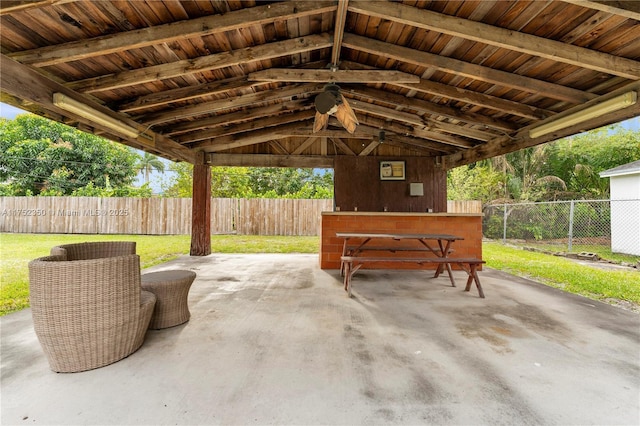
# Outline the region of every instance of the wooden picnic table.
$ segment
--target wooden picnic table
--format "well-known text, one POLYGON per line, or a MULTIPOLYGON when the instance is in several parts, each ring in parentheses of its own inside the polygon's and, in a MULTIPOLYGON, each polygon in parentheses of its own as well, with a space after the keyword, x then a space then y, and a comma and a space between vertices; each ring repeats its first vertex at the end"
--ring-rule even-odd
POLYGON ((463 237, 447 234, 414 234, 392 233, 344 233, 340 232, 335 235, 344 239, 341 260, 341 273, 345 278, 345 289, 351 296, 351 288, 350 284, 352 275, 366 263, 391 262, 413 262, 421 264, 428 263, 438 264, 434 277, 438 277, 442 270, 446 267, 452 286, 456 287, 450 264, 454 263, 460 265, 470 276, 465 290, 468 291, 472 281, 476 282, 480 296, 484 297, 476 271, 477 264, 485 263, 480 259, 474 259, 470 258, 460 259, 449 257, 452 243, 458 240, 463 240, 463 237), (436 257, 412 256, 372 257, 362 255, 366 251, 411 252, 422 252, 426 251, 431 253, 436 257), (420 244, 386 244, 385 241, 416 241, 420 244), (356 243, 350 244, 355 239, 356 243))
MULTIPOLYGON (((437 257, 446 258, 450 252, 451 244, 455 241, 464 239, 463 237, 447 234, 414 234, 392 233, 336 233, 336 236, 344 239, 342 256, 359 256, 362 251, 387 251, 391 252, 408 251, 418 251, 427 250, 432 253, 437 257), (403 246, 390 246, 372 245, 368 243, 380 241, 378 240, 409 241, 411 240, 420 242, 420 246, 411 245, 403 246), (361 240, 359 244, 350 246, 348 240, 357 239, 361 240), (438 246, 433 246, 435 241, 438 246)), ((443 267, 447 268, 451 282, 454 284, 454 282, 449 264, 439 264, 436 270, 435 277, 438 277, 441 272, 443 267)), ((341 274, 344 273, 343 263, 341 265, 341 274)))

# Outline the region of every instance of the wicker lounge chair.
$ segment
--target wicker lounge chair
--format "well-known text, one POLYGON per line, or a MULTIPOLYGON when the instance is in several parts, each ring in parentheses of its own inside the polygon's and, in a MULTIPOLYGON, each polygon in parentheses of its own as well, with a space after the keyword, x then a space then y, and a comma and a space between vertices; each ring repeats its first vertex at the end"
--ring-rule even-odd
POLYGON ((122 241, 107 241, 103 242, 90 242, 61 245, 53 247, 50 252, 50 255, 61 255, 67 260, 82 260, 121 256, 132 254, 136 254, 136 242, 122 241))
POLYGON ((76 372, 102 367, 122 359, 134 352, 141 346, 154 309, 156 298, 151 292, 141 290, 140 256, 133 254, 121 256, 82 260, 66 260, 64 256, 51 256, 35 259, 29 263, 30 298, 35 331, 53 371, 60 372, 76 372))

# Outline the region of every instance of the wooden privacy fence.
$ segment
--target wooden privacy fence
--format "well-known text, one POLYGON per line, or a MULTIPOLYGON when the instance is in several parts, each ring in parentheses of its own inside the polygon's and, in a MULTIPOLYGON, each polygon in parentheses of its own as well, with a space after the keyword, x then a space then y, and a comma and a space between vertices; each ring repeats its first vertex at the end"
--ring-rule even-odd
MULTIPOLYGON (((190 198, 124 198, 76 197, 0 197, 0 232, 27 233, 125 234, 144 234, 159 235, 191 233, 192 202, 190 198)), ((211 205, 211 233, 216 234, 287 235, 318 235, 321 212, 333 209, 333 200, 250 199, 213 198, 211 205)))
POLYGON ((1 197, 0 202, 0 228, 1 232, 36 233, 123 234, 189 234, 191 225, 191 199, 143 198, 62 197, 1 197))
MULTIPOLYGON (((161 235, 191 233, 191 212, 192 204, 190 198, 111 198, 89 197, 0 197, 0 232, 25 233, 115 234, 138 234, 161 235)), ((333 211, 333 200, 327 199, 316 200, 308 199, 241 199, 213 198, 211 205, 211 234, 274 235, 319 235, 321 211, 333 211)), ((481 205, 479 201, 449 202, 448 211, 452 213, 481 213, 481 205)))
POLYGON ((479 200, 471 200, 457 201, 447 200, 447 213, 483 213, 482 202, 479 200))
POLYGON ((250 235, 319 235, 321 211, 333 211, 333 200, 322 199, 238 199, 238 220, 236 224, 237 234, 250 235))

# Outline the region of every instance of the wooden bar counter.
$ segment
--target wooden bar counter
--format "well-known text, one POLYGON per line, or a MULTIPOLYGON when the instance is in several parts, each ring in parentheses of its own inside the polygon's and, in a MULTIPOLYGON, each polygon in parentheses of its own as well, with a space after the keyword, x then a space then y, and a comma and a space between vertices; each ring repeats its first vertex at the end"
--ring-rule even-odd
MULTIPOLYGON (((367 233, 446 234, 451 234, 464 238, 454 243, 452 257, 482 259, 482 213, 433 213, 377 212, 322 212, 321 229, 320 266, 323 269, 340 269, 344 239, 337 237, 335 233, 367 233)), ((433 264, 420 265, 409 263, 400 265, 396 263, 388 268, 401 269, 435 269, 433 264)), ((378 265, 376 269, 385 268, 378 265)))

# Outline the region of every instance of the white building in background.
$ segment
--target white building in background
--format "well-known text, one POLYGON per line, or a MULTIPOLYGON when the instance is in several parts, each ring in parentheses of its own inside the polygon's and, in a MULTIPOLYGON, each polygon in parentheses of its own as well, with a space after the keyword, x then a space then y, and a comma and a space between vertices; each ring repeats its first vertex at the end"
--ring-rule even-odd
POLYGON ((611 217, 611 251, 617 253, 622 253, 640 256, 640 160, 599 173, 601 178, 610 177, 611 217))

